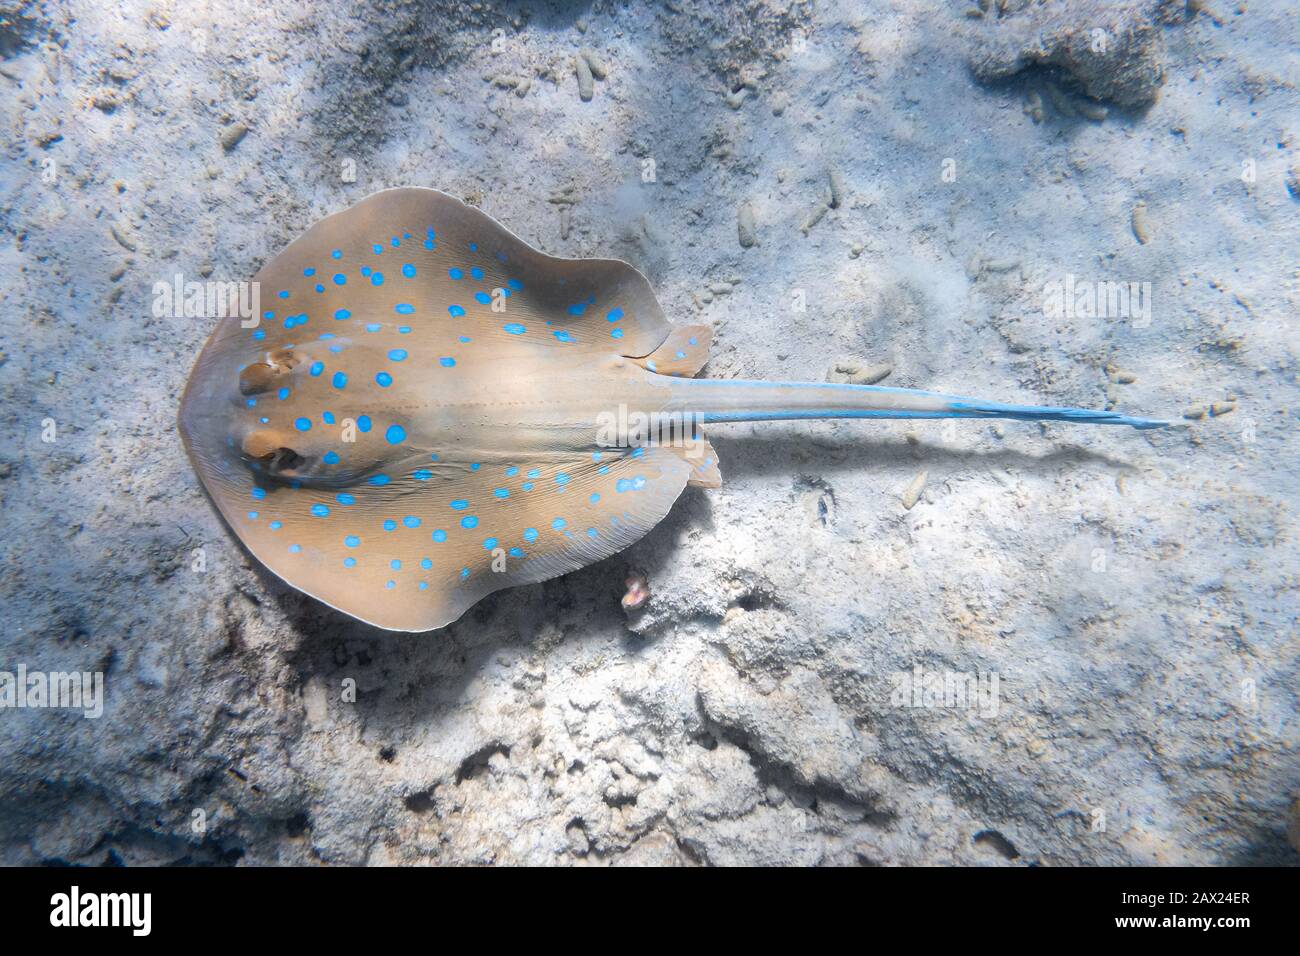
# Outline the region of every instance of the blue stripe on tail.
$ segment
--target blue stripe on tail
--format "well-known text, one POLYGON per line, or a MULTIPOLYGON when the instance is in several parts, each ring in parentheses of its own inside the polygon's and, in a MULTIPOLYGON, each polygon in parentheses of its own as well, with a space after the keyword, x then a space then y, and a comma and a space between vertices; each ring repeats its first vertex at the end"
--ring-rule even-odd
POLYGON ((703 423, 833 419, 896 419, 999 418, 1026 421, 1059 421, 1068 423, 1126 425, 1139 429, 1167 428, 1168 421, 1131 417, 1115 412, 1067 407, 1015 405, 929 391, 873 385, 666 378, 673 393, 671 409, 689 412, 703 423))
POLYGON ((1001 418, 1030 421, 1059 421, 1076 423, 1128 425, 1138 429, 1152 429, 1168 427, 1168 421, 1132 417, 1115 412, 1064 407, 1023 406, 977 400, 960 399, 949 402, 949 407, 956 417, 979 418, 1001 418))

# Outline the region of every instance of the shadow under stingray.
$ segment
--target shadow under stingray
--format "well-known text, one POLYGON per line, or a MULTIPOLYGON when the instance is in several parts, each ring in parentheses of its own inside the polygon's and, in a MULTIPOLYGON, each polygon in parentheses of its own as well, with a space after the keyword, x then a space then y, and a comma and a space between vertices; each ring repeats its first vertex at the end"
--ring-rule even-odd
MULTIPOLYGON (((709 531, 715 527, 710 491, 687 487, 664 518, 634 545, 597 563, 541 583, 504 589, 487 596, 457 621, 438 630, 419 633, 389 632, 354 619, 292 588, 248 555, 262 582, 264 595, 277 603, 296 634, 284 657, 303 686, 314 677, 335 688, 343 677, 358 677, 359 692, 354 703, 368 742, 384 753, 407 743, 414 728, 434 729, 465 705, 468 689, 507 647, 526 657, 531 646, 553 646, 556 641, 604 641, 622 633, 624 651, 634 654, 655 640, 632 632, 620 603, 628 573, 639 572, 653 581, 679 556, 675 541, 688 530, 709 531)), ((873 467, 944 462, 976 469, 1008 467, 1036 475, 1086 463, 1117 470, 1133 467, 1121 460, 1076 446, 1059 447, 1040 456, 1012 450, 967 450, 875 438, 837 437, 830 440, 798 433, 728 437, 718 428, 710 435, 721 460, 723 479, 774 473, 857 471, 868 474, 873 467)))
MULTIPOLYGON (((635 570, 653 579, 675 553, 672 541, 686 528, 713 529, 712 503, 706 490, 687 488, 666 516, 634 545, 597 563, 544 582, 505 589, 486 596, 457 621, 437 630, 417 633, 390 632, 357 620, 306 595, 284 582, 244 549, 263 584, 264 593, 276 601, 301 640, 289 658, 304 676, 334 672, 357 651, 372 660, 401 658, 410 665, 412 644, 432 642, 463 663, 471 656, 485 658, 503 645, 530 641, 529 633, 550 624, 565 633, 564 625, 579 622, 605 633, 626 623, 619 601, 627 574, 635 570), (340 641, 353 650, 339 652, 340 641)), ((1127 462, 1077 446, 1061 447, 1039 455, 1008 449, 990 451, 908 443, 895 440, 839 438, 828 440, 805 435, 727 436, 716 430, 710 436, 722 462, 723 479, 778 473, 867 471, 875 467, 914 467, 919 463, 959 465, 984 470, 1007 467, 1033 474, 1045 474, 1067 466, 1091 464, 1118 471, 1132 469, 1127 462)))
POLYGON ((986 470, 1007 467, 1038 475, 1049 473, 1065 465, 1093 464, 1117 471, 1132 471, 1135 467, 1126 461, 1076 445, 1061 446, 1043 454, 1033 454, 1011 449, 963 449, 943 445, 911 444, 904 441, 873 439, 864 440, 787 435, 730 437, 711 430, 710 440, 718 452, 724 483, 729 477, 741 477, 783 471, 792 474, 812 470, 826 472, 869 469, 880 466, 915 466, 920 463, 966 465, 986 470))
MULTIPOLYGON (((705 490, 687 487, 665 517, 632 546, 593 564, 540 583, 506 588, 486 596, 456 621, 436 630, 412 633, 388 631, 358 620, 295 589, 261 564, 234 534, 230 535, 248 557, 269 597, 275 600, 299 637, 298 646, 286 655, 304 680, 313 675, 333 674, 360 650, 369 661, 411 664, 412 646, 433 641, 463 666, 471 656, 486 659, 500 647, 530 642, 530 633, 547 624, 556 625, 564 639, 574 638, 563 626, 579 620, 602 634, 624 627, 628 620, 620 605, 627 575, 635 571, 653 579, 673 552, 670 542, 686 527, 713 529, 712 506, 705 490), (522 618, 529 618, 528 626, 520 626, 522 618), (349 648, 340 654, 340 642, 349 648)), ((639 639, 626 629, 630 647, 638 646, 639 639)))

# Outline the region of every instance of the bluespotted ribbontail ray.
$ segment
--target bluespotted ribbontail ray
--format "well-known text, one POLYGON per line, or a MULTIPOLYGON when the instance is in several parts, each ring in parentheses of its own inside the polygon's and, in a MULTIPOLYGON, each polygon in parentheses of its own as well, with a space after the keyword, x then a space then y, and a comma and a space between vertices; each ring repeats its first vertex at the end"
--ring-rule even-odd
POLYGON ((687 484, 715 487, 721 483, 716 456, 697 426, 702 423, 827 418, 999 418, 1158 427, 1167 423, 1102 411, 1010 405, 906 389, 854 385, 694 379, 712 344, 709 327, 670 325, 644 276, 623 261, 555 259, 531 247, 481 211, 433 189, 385 190, 313 225, 257 274, 265 309, 256 327, 245 328, 237 315, 222 319, 197 360, 180 405, 180 428, 199 477, 228 524, 257 558, 290 585, 358 619, 391 630, 424 631, 447 625, 493 590, 545 580, 599 561, 633 544, 661 520, 687 484), (620 422, 645 422, 640 415, 673 423, 673 440, 627 443, 620 422))

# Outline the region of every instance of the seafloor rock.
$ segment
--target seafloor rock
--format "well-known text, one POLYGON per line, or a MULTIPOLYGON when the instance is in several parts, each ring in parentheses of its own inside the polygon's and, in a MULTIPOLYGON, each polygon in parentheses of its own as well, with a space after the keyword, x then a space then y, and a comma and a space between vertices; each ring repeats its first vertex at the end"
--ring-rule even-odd
POLYGON ((1058 67, 1070 75, 1090 97, 1126 106, 1141 106, 1154 101, 1163 82, 1165 48, 1159 14, 1163 0, 1127 0, 1120 2, 1093 0, 1049 0, 1043 3, 1008 3, 1006 16, 982 18, 970 28, 975 39, 969 57, 975 75, 982 80, 1000 80, 1033 65, 1058 67))

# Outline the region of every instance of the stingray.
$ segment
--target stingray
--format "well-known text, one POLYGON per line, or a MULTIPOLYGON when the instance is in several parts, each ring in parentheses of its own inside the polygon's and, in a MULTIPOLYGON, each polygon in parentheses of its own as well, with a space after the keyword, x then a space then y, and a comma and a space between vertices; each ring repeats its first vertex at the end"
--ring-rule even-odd
POLYGON ((665 516, 686 486, 718 487, 720 467, 702 427, 710 423, 832 418, 869 419, 994 418, 1159 427, 1167 423, 1102 411, 1011 405, 908 389, 858 385, 695 379, 707 359, 712 337, 707 325, 670 325, 643 274, 621 260, 553 258, 533 248, 484 213, 434 189, 404 188, 383 191, 313 225, 257 274, 262 310, 253 322, 223 317, 196 361, 180 405, 179 426, 193 466, 225 521, 254 556, 288 584, 355 618, 392 631, 427 631, 452 623, 485 595, 503 588, 546 580, 604 559, 637 541, 665 516))

